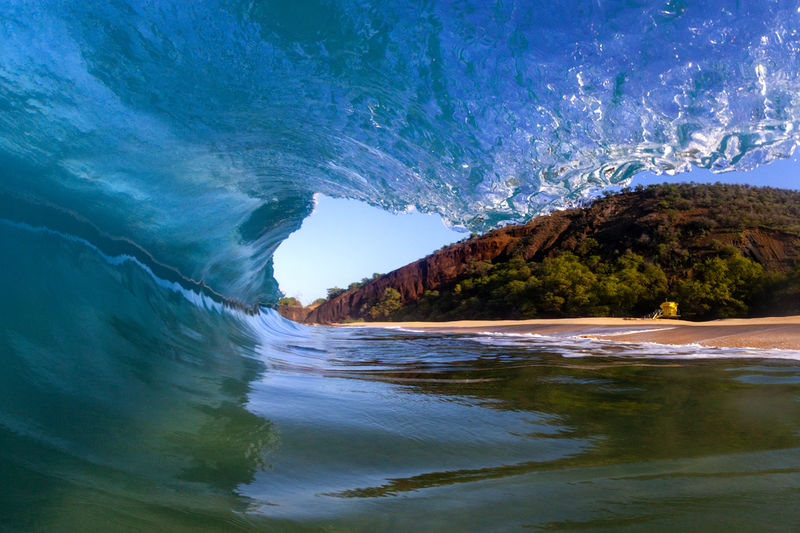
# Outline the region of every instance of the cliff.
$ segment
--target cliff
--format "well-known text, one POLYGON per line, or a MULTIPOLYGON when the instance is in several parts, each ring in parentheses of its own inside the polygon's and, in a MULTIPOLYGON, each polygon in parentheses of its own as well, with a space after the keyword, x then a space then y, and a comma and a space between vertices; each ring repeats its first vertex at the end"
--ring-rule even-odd
POLYGON ((285 318, 297 322, 305 322, 308 315, 315 308, 302 306, 278 306, 277 309, 278 313, 285 318))
POLYGON ((523 225, 506 226, 446 247, 428 256, 387 274, 358 289, 346 292, 324 303, 299 320, 309 323, 330 323, 356 319, 369 319, 369 310, 388 288, 397 289, 404 307, 418 302, 426 292, 450 288, 470 274, 477 264, 497 265, 516 257, 533 264, 569 251, 583 257, 591 256, 611 261, 626 253, 634 253, 663 268, 671 285, 688 276, 692 265, 703 258, 717 256, 721 250, 734 248, 744 257, 761 265, 765 272, 782 273, 790 271, 800 260, 800 193, 778 189, 725 185, 684 185, 653 186, 597 199, 588 207, 570 209, 538 217, 523 225))

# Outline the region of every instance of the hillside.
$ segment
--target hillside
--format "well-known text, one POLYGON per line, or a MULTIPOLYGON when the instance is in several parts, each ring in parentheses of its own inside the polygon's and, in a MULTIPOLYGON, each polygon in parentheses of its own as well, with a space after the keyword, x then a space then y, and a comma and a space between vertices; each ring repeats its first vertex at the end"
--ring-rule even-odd
POLYGON ((570 209, 535 218, 524 225, 507 226, 446 247, 426 257, 334 297, 308 313, 302 322, 329 323, 360 319, 419 320, 552 317, 588 315, 637 316, 650 311, 664 298, 677 299, 686 318, 708 318, 800 312, 800 192, 769 188, 728 185, 663 184, 601 197, 586 207, 570 209))

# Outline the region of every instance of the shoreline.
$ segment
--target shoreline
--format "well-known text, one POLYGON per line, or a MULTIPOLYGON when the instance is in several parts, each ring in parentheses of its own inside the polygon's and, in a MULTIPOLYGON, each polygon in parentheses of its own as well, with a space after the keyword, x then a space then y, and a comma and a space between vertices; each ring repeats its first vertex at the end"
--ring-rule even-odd
POLYGON ((650 343, 669 345, 683 345, 696 344, 710 347, 800 350, 800 316, 736 319, 722 319, 704 322, 691 322, 683 320, 665 319, 613 318, 607 317, 513 320, 487 320, 440 322, 373 322, 334 324, 335 327, 401 328, 415 331, 449 333, 484 333, 535 334, 556 336, 593 338, 617 342, 650 343))

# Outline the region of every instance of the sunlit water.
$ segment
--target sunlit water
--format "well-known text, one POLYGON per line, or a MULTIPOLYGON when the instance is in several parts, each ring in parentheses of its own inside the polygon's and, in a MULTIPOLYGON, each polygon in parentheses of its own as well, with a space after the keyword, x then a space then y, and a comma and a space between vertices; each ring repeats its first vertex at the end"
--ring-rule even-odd
POLYGON ((575 202, 601 187, 624 183, 638 171, 749 169, 790 155, 800 139, 800 5, 796 2, 676 1, 459 2, 353 1, 12 0, 0 4, 0 531, 85 531, 488 530, 797 530, 800 489, 800 371, 794 353, 624 346, 576 339, 437 335, 397 331, 309 329, 289 323, 257 303, 273 304, 279 296, 272 274, 272 253, 311 210, 313 193, 355 198, 392 210, 415 206, 476 230, 575 202))

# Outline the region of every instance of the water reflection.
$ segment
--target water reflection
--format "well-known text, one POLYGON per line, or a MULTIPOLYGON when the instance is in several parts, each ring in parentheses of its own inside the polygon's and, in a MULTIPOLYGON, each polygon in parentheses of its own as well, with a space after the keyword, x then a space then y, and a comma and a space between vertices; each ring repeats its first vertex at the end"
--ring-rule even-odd
POLYGON ((333 501, 355 501, 346 512, 387 509, 410 520, 421 498, 442 504, 441 516, 449 516, 454 498, 475 509, 467 514, 492 513, 501 523, 520 524, 537 514, 520 504, 545 492, 557 492, 583 506, 584 521, 560 520, 529 522, 543 529, 651 525, 668 516, 675 491, 690 482, 709 486, 709 491, 692 504, 702 520, 716 520, 713 508, 725 500, 733 482, 754 488, 750 498, 759 516, 766 497, 782 499, 769 486, 777 475, 800 485, 798 450, 800 438, 800 367, 793 361, 716 360, 638 359, 602 356, 563 358, 563 346, 544 351, 540 343, 499 346, 458 335, 329 330, 309 334, 326 336, 328 364, 307 373, 267 374, 251 395, 251 408, 280 427, 284 445, 274 463, 274 472, 258 475, 245 492, 256 500, 267 499, 274 505, 260 511, 270 515, 338 522, 344 508, 333 501), (636 485, 652 501, 604 523, 600 511, 585 502, 602 496, 598 485, 616 486, 613 507, 639 498, 624 487, 636 485), (277 402, 291 391, 303 391, 296 402, 277 402), (505 500, 496 500, 496 490, 514 492, 505 500))

